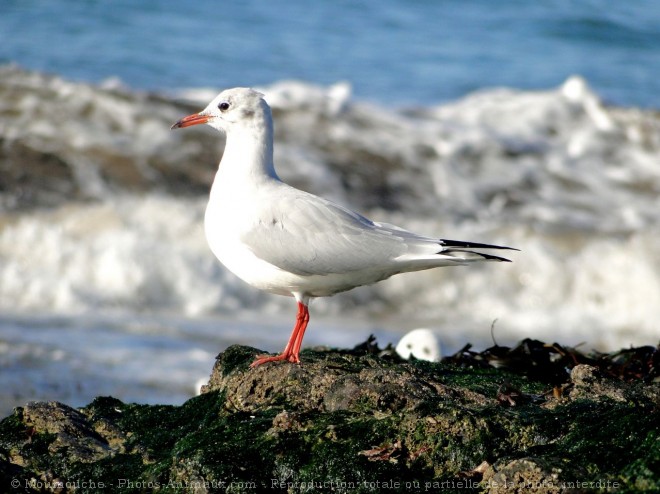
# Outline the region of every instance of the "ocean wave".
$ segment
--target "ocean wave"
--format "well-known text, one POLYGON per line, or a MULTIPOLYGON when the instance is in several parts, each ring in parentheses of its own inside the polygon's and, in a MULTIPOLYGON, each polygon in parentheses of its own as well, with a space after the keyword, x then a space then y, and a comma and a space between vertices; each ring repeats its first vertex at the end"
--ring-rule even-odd
MULTIPOLYGON (((493 87, 441 106, 391 108, 354 100, 346 83, 323 87, 286 80, 261 89, 274 109, 276 132, 276 165, 285 182, 341 202, 369 216, 432 235, 512 245, 522 250, 511 265, 492 265, 417 273, 315 302, 318 314, 385 316, 438 321, 461 328, 472 325, 486 327, 497 317, 503 330, 522 336, 532 330, 573 338, 579 336, 606 346, 658 338, 656 301, 660 299, 660 235, 660 117, 655 111, 605 106, 582 78, 573 77, 557 88, 540 92, 493 87)), ((224 270, 207 250, 201 226, 206 196, 222 150, 222 142, 212 130, 171 133, 168 126, 183 115, 199 110, 216 90, 195 89, 174 95, 133 92, 113 82, 98 87, 7 66, 0 68, 0 162, 3 168, 0 190, 0 309, 16 311, 168 311, 192 315, 237 313, 254 308, 266 313, 290 312, 292 301, 256 292, 224 270)))

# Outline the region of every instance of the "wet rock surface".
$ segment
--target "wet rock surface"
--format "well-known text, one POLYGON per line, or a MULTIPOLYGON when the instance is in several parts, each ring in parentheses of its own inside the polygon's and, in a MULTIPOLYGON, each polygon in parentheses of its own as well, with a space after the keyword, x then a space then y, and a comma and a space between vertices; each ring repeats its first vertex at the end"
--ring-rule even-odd
MULTIPOLYGON (((150 492, 384 492, 629 492, 658 489, 660 386, 656 379, 618 379, 604 373, 601 366, 578 363, 567 369, 565 382, 559 383, 556 374, 527 376, 519 364, 517 372, 474 363, 466 352, 440 363, 402 362, 389 350, 382 351, 372 342, 352 350, 307 350, 302 353, 303 364, 264 365, 253 370, 248 367, 259 350, 235 345, 219 355, 209 381, 200 395, 179 406, 154 406, 124 403, 111 397, 101 397, 79 411, 57 402, 28 404, 0 422, 0 490, 8 492, 150 492)), ((499 365, 507 364, 506 354, 500 346, 499 365)))

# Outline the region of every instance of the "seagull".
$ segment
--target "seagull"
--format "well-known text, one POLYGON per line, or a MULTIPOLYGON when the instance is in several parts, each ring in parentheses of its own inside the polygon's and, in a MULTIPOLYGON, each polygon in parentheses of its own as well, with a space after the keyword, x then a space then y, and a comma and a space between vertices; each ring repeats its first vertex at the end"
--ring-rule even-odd
POLYGON ((184 117, 171 126, 171 130, 205 123, 226 135, 226 145, 212 186, 204 220, 205 234, 211 251, 225 267, 253 287, 274 294, 294 297, 298 307, 296 321, 288 343, 280 355, 258 355, 251 368, 269 362, 286 361, 299 364, 301 344, 310 318, 309 305, 312 298, 329 296, 386 279, 396 274, 446 266, 462 265, 480 261, 510 261, 502 257, 482 252, 482 249, 513 249, 509 247, 427 237, 390 224, 373 221, 336 203, 295 188, 283 182, 276 173, 273 158, 273 122, 271 110, 261 93, 249 88, 233 88, 221 92, 200 112, 184 117))

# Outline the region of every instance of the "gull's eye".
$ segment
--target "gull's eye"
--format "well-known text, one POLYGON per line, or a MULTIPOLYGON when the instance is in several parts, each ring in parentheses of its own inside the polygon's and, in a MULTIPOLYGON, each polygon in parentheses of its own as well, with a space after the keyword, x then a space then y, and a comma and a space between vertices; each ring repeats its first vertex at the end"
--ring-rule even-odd
POLYGON ((221 102, 218 106, 218 107, 221 111, 225 111, 229 109, 230 106, 228 102, 221 102))

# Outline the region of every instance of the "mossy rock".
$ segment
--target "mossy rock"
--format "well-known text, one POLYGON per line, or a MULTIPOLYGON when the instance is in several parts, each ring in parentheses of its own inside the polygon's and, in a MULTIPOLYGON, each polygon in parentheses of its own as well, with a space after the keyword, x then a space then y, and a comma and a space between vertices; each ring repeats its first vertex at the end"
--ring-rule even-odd
POLYGON ((562 393, 546 382, 506 370, 460 366, 453 363, 402 362, 393 355, 367 351, 309 350, 302 353, 303 364, 268 364, 252 369, 248 366, 259 350, 235 345, 220 355, 203 393, 180 406, 153 406, 123 403, 113 398, 99 398, 79 411, 58 402, 28 404, 0 422, 0 490, 8 492, 264 492, 554 492, 632 492, 643 489, 660 492, 660 436, 660 386, 656 383, 627 383, 600 376, 595 367, 577 365, 562 393))

